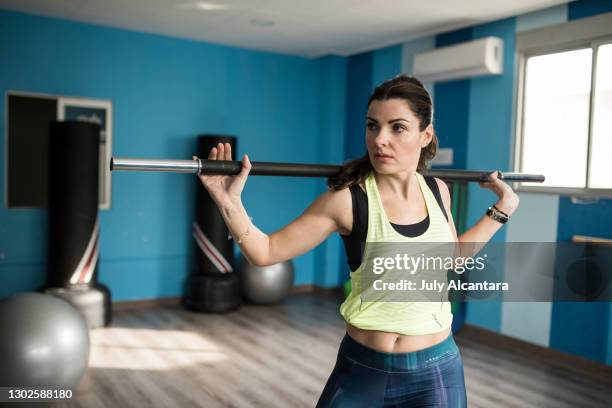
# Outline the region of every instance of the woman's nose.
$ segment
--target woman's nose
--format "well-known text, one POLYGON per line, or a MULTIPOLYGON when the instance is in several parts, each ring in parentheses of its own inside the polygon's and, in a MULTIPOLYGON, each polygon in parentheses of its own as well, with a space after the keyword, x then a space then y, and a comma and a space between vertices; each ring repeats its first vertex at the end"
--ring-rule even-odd
POLYGON ((384 130, 381 130, 376 136, 375 140, 375 144, 378 146, 384 146, 388 145, 389 137, 388 133, 384 130))

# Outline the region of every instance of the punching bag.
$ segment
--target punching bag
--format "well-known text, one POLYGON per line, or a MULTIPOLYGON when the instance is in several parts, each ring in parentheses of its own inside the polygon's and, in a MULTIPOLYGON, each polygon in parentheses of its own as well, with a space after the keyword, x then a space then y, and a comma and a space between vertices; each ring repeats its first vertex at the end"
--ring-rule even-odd
MULTIPOLYGON (((183 301, 184 306, 191 310, 203 312, 224 312, 236 309, 241 305, 240 287, 237 275, 234 273, 235 265, 233 250, 233 241, 228 240, 228 230, 217 206, 198 178, 196 178, 197 188, 195 219, 192 226, 192 233, 193 241, 196 247, 196 263, 193 273, 187 278, 185 294, 183 301)), ((200 135, 198 139, 197 154, 199 158, 208 158, 210 150, 219 143, 230 143, 234 156, 236 151, 236 138, 231 136, 213 135, 200 135)))
MULTIPOLYGON (((197 270, 202 274, 216 274, 232 272, 234 267, 233 242, 227 238, 229 232, 217 206, 198 178, 197 182, 196 209, 194 228, 198 227, 202 234, 197 234, 205 240, 204 250, 200 249, 198 253, 197 270)), ((198 157, 207 159, 211 149, 219 143, 230 143, 234 156, 236 151, 236 138, 229 136, 209 136, 203 135, 198 137, 198 157)))
POLYGON ((49 131, 48 214, 49 219, 48 254, 48 278, 46 292, 64 299, 75 306, 85 317, 90 328, 108 325, 111 319, 111 301, 109 289, 97 282, 97 270, 99 255, 99 228, 98 205, 99 161, 100 126, 93 123, 73 121, 56 121, 50 123, 49 131))

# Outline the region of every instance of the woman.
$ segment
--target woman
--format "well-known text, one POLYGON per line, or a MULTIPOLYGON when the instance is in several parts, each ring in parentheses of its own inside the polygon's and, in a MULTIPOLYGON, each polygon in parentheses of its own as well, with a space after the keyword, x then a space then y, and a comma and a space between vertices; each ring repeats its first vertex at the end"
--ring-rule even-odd
MULTIPOLYGON (((244 155, 242 171, 236 176, 199 176, 217 204, 230 231, 248 261, 255 265, 269 265, 293 258, 312 249, 335 231, 342 235, 351 269, 353 288, 358 284, 363 268, 361 242, 487 242, 518 206, 518 197, 509 186, 497 178, 497 173, 491 174, 491 182, 480 185, 493 191, 500 199, 475 225, 458 238, 450 211, 450 193, 445 183, 437 179, 426 179, 419 173, 435 155, 438 143, 432 125, 433 109, 430 95, 417 79, 403 75, 383 83, 375 89, 368 103, 366 130, 367 154, 346 164, 338 175, 328 180, 329 190, 317 198, 301 216, 277 232, 267 236, 252 224, 241 202, 241 194, 251 167, 248 156, 244 155)), ((336 364, 316 407, 466 407, 466 398, 462 361, 451 332, 452 315, 449 302, 372 302, 366 308, 354 289, 339 309, 347 324, 347 333, 341 343, 336 364)), ((231 160, 231 146, 220 144, 211 150, 209 159, 231 160)))

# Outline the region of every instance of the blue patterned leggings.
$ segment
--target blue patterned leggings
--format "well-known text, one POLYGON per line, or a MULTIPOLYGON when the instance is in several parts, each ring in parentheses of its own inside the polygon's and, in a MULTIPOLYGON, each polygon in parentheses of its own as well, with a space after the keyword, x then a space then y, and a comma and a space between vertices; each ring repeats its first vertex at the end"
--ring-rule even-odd
POLYGON ((451 333, 444 341, 428 348, 408 353, 388 353, 369 348, 359 343, 346 334, 341 343, 336 364, 317 404, 316 408, 342 408, 365 407, 369 408, 388 407, 400 407, 404 408, 425 407, 466 408, 467 404, 462 361, 458 348, 451 333))

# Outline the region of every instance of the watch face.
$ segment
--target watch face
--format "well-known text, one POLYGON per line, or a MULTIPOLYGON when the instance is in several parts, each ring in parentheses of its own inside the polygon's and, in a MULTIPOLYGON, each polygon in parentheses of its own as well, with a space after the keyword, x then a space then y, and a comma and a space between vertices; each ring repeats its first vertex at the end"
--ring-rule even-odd
POLYGON ((493 211, 492 207, 489 207, 486 213, 487 215, 488 216, 494 220, 504 224, 508 221, 508 217, 493 211))

